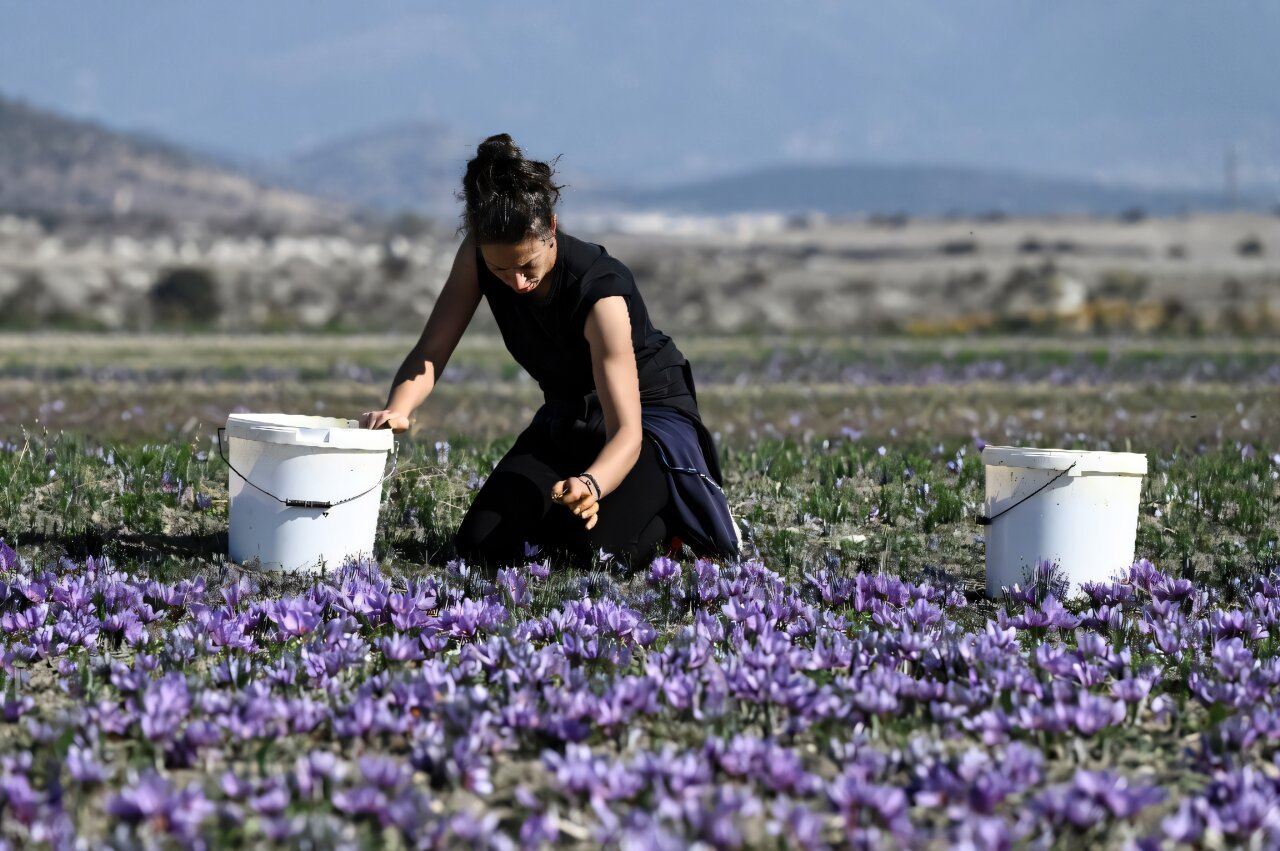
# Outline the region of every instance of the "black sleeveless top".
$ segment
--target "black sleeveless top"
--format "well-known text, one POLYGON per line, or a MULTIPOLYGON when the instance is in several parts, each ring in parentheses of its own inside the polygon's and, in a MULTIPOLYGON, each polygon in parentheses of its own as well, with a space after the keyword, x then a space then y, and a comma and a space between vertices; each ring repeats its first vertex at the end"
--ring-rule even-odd
POLYGON ((678 408, 698 417, 689 364, 671 339, 653 326, 630 270, 600 246, 559 231, 557 259, 550 274, 550 291, 545 298, 516 293, 488 268, 477 244, 476 257, 480 290, 488 302, 505 343, 515 360, 537 381, 548 403, 579 405, 596 391, 590 348, 585 336, 585 320, 597 300, 614 295, 626 298, 636 359, 642 404, 660 404, 678 408))

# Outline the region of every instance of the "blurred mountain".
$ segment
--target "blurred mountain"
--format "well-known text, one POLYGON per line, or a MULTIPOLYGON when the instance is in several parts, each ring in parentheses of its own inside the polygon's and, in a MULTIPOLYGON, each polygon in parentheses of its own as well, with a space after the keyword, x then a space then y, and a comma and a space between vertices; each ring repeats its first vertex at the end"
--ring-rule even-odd
MULTIPOLYGON (((711 215, 747 212, 934 215, 999 213, 1010 216, 1067 213, 1110 215, 1137 210, 1156 215, 1195 210, 1223 209, 1222 195, 1203 191, 1167 190, 965 167, 884 164, 778 165, 707 180, 656 187, 629 186, 583 174, 559 175, 568 186, 563 198, 565 209, 577 213, 652 211, 711 215)), ((441 217, 455 217, 460 207, 455 196, 473 141, 453 129, 435 123, 409 123, 379 129, 316 147, 263 174, 298 190, 368 206, 385 213, 407 211, 441 217)))
POLYGON ((901 213, 917 216, 1000 213, 1009 216, 1066 213, 1109 215, 1136 210, 1154 214, 1172 214, 1187 210, 1218 210, 1225 205, 1219 194, 1196 191, 1162 190, 971 168, 923 165, 870 164, 796 165, 769 167, 703 181, 655 188, 585 190, 574 202, 579 208, 597 211, 655 210, 694 214, 718 214, 754 212, 850 214, 901 213))
MULTIPOLYGON (((260 163, 237 155, 201 152, 141 133, 117 131, 0 96, 0 211, 86 219, 142 217, 174 221, 239 222, 303 229, 389 213, 411 212, 444 219, 456 218, 459 206, 455 196, 473 141, 446 125, 418 122, 398 124, 320 144, 282 163, 260 163)), ((1070 213, 1109 215, 1139 210, 1154 215, 1223 209, 1223 197, 1213 192, 1153 189, 967 167, 888 164, 795 164, 761 168, 707 180, 656 187, 627 186, 576 173, 566 180, 565 209, 578 213, 653 211, 708 215, 754 212, 849 214, 900 214, 924 216, 1000 214, 1010 216, 1070 213)))
POLYGON ((250 220, 283 228, 302 229, 343 221, 352 214, 350 206, 261 182, 238 165, 213 155, 204 154, 143 134, 112 130, 92 122, 67 117, 0 95, 0 212, 21 213, 59 220, 149 219, 159 221, 226 223, 250 220))
POLYGON ((409 122, 368 131, 314 147, 265 172, 279 182, 310 193, 361 205, 386 213, 409 210, 439 216, 455 216, 459 205, 453 193, 459 188, 466 161, 473 153, 470 147, 473 141, 457 131, 437 123, 409 122))

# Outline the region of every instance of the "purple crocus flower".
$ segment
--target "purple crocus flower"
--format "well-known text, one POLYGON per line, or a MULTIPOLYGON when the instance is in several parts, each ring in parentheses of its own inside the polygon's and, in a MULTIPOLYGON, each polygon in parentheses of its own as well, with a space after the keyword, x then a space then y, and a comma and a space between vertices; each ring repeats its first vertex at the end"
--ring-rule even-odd
POLYGON ((1040 607, 1040 612, 1050 619, 1049 626, 1060 629, 1073 629, 1079 624, 1079 619, 1067 612, 1053 593, 1048 593, 1040 607))
POLYGON ((401 634, 397 634, 377 640, 377 645, 387 659, 395 662, 418 661, 422 660, 424 656, 417 639, 401 634))
POLYGON ((242 577, 236 583, 223 587, 220 592, 228 609, 234 611, 240 606, 241 602, 257 593, 258 589, 255 583, 248 577, 242 577))
POLYGON ((149 772, 121 791, 107 802, 106 809, 108 813, 127 823, 133 824, 148 823, 158 830, 193 839, 200 825, 216 809, 195 786, 190 786, 179 792, 174 791, 171 783, 153 772, 149 772))
POLYGON ((293 778, 299 794, 305 798, 312 798, 322 790, 324 782, 337 780, 344 776, 345 768, 338 760, 335 754, 327 751, 314 751, 297 759, 294 765, 293 778))
POLYGON ((1116 582, 1101 583, 1097 582, 1086 582, 1081 584, 1081 590, 1088 595, 1094 604, 1098 606, 1105 605, 1110 606, 1123 605, 1133 599, 1133 586, 1116 582))
POLYGON ((1125 703, 1132 704, 1140 703, 1149 693, 1154 683, 1154 677, 1137 676, 1114 680, 1111 686, 1111 691, 1114 696, 1125 703))
POLYGON ((307 818, 301 814, 291 818, 283 815, 275 817, 265 817, 261 820, 260 824, 263 835, 269 840, 284 845, 298 845, 289 841, 297 838, 304 834, 307 828, 307 818))
POLYGON ((1090 736, 1109 726, 1114 726, 1123 722, 1125 715, 1125 704, 1121 701, 1114 701, 1105 697, 1088 693, 1080 693, 1078 700, 1078 704, 1073 713, 1073 725, 1083 736, 1090 736))
POLYGON ((24 773, 7 773, 0 774, 0 791, 4 796, 7 811, 19 822, 30 827, 38 817, 46 796, 33 788, 24 773))
POLYGON ((1233 637, 1245 637, 1255 640, 1266 637, 1266 631, 1261 629, 1251 615, 1244 611, 1236 609, 1227 611, 1215 610, 1210 613, 1208 620, 1209 626, 1215 638, 1221 639, 1233 637))
POLYGON ((709 559, 698 559, 694 565, 694 570, 697 586, 698 597, 704 604, 719 597, 718 581, 719 577, 719 567, 709 559))
POLYGON ((522 848, 539 848, 545 845, 555 846, 561 837, 557 819, 544 813, 536 812, 528 816, 522 823, 519 832, 519 837, 522 848))
POLYGON ((420 601, 416 596, 406 593, 394 593, 387 596, 386 600, 385 609, 393 626, 398 630, 404 631, 419 628, 427 624, 430 619, 420 601))
POLYGON ((1206 828, 1240 844, 1248 844, 1251 839, 1266 837, 1265 845, 1274 845, 1280 838, 1280 795, 1273 780, 1250 766, 1238 770, 1223 773, 1193 800, 1194 809, 1206 828))
POLYGON ((1038 610, 1029 606, 1022 615, 1012 619, 1011 623, 1016 627, 1022 629, 1073 629, 1079 625, 1079 618, 1072 615, 1064 608, 1053 593, 1048 593, 1038 610))
POLYGON ((451 577, 461 580, 465 580, 472 575, 472 568, 464 559, 458 558, 446 562, 445 569, 446 573, 451 577))
POLYGON ((1155 786, 1132 786, 1125 778, 1110 771, 1095 772, 1079 770, 1071 783, 1076 793, 1103 804, 1113 818, 1128 820, 1145 808, 1160 803, 1166 796, 1165 790, 1155 786))
POLYGON ((248 803, 251 809, 260 815, 271 816, 277 816, 283 813, 289 805, 291 798, 288 786, 282 780, 277 780, 268 784, 268 788, 264 791, 249 798, 248 803))
POLYGON ((358 766, 362 776, 367 783, 374 787, 394 792, 400 789, 410 778, 411 772, 408 766, 398 760, 390 757, 376 756, 368 756, 358 759, 358 766))
POLYGON ((457 638, 467 638, 472 637, 480 630, 495 623, 489 617, 489 606, 482 602, 465 599, 447 609, 441 615, 441 628, 450 635, 457 638))
POLYGON ((969 815, 957 823, 950 836, 950 847, 970 851, 1003 851, 1014 847, 1016 835, 1003 818, 992 816, 977 816, 969 815))
POLYGON ((528 583, 522 571, 517 568, 508 568, 499 571, 496 578, 498 586, 507 592, 514 607, 521 608, 529 605, 532 601, 533 597, 528 587, 528 583))
POLYGON ((332 797, 333 806, 340 811, 354 817, 368 817, 380 822, 388 816, 388 798, 382 790, 366 787, 356 787, 337 790, 332 797))
POLYGON ((46 602, 48 598, 47 585, 52 578, 52 574, 47 573, 40 578, 28 581, 25 577, 20 577, 14 586, 18 591, 21 597, 25 598, 28 602, 37 604, 46 602))
POLYGON ((119 636, 127 645, 134 646, 146 643, 149 638, 148 633, 136 612, 131 610, 127 610, 122 612, 109 615, 102 621, 102 631, 112 635, 119 636))
POLYGON ((6 543, 4 538, 0 537, 0 570, 7 571, 17 570, 19 563, 19 559, 15 550, 6 543))
POLYGON ((452 640, 448 633, 433 631, 423 633, 420 637, 420 642, 425 652, 429 657, 433 657, 447 649, 450 645, 452 640))
POLYGON ((769 824, 769 834, 780 837, 789 846, 798 848, 802 851, 820 851, 829 847, 823 838, 825 824, 823 817, 802 804, 794 803, 784 798, 779 798, 774 801, 772 813, 773 817, 769 824))
POLYGON ((144 694, 139 722, 144 736, 151 741, 164 740, 171 738, 181 723, 187 718, 191 705, 191 699, 184 676, 175 672, 149 684, 144 694))
POLYGON ((1165 835, 1176 842, 1188 844, 1196 844, 1204 833, 1204 820, 1196 811, 1198 801, 1189 798, 1181 800, 1175 813, 1163 818, 1162 825, 1165 835))
POLYGON ((168 818, 168 829, 171 834, 190 841, 196 837, 203 822, 216 811, 215 805, 206 798, 203 793, 196 785, 192 784, 173 795, 170 800, 171 809, 168 818))
POLYGON ((248 798, 253 792, 253 784, 241 778, 229 770, 223 772, 219 779, 219 787, 223 795, 230 800, 239 801, 248 798))
POLYGON ((1129 583, 1149 593, 1153 586, 1164 580, 1164 576, 1148 559, 1142 559, 1131 566, 1129 574, 1129 583))
POLYGON ((1173 579, 1165 577, 1153 584, 1149 590, 1153 598, 1160 601, 1180 601, 1189 597, 1194 589, 1192 582, 1185 579, 1173 579))
POLYGON ((678 562, 663 555, 654 559, 651 564, 648 573, 648 582, 652 585, 666 587, 677 587, 681 580, 681 568, 678 562))
POLYGON ((107 778, 108 772, 105 766, 98 762, 89 748, 73 744, 68 749, 66 756, 66 764, 69 774, 75 782, 84 785, 94 785, 101 782, 107 778))
POLYGON ((320 622, 321 618, 319 613, 311 610, 307 602, 297 597, 283 599, 270 605, 267 610, 267 616, 276 624, 282 640, 304 636, 312 632, 320 622))
POLYGON ((47 604, 42 603, 21 611, 13 612, 5 612, 0 619, 0 627, 7 633, 32 631, 44 626, 49 614, 49 608, 47 604))
POLYGON ((35 707, 35 700, 27 694, 19 697, 11 697, 7 696, 0 700, 0 719, 7 723, 14 723, 27 714, 35 707))
POLYGON ((856 844, 861 845, 867 837, 865 832, 870 816, 877 819, 901 841, 908 839, 912 832, 911 825, 907 815, 908 801, 903 789, 866 782, 857 772, 847 770, 828 787, 828 795, 844 819, 847 833, 856 844))
POLYGON ((1212 651, 1213 667, 1222 679, 1228 681, 1234 681, 1239 679, 1254 668, 1255 662, 1253 654, 1245 645, 1240 637, 1232 637, 1215 642, 1212 651))
POLYGON ((60 583, 51 589, 50 595, 53 600, 65 606, 73 612, 83 612, 92 607, 94 591, 83 577, 64 577, 60 583))

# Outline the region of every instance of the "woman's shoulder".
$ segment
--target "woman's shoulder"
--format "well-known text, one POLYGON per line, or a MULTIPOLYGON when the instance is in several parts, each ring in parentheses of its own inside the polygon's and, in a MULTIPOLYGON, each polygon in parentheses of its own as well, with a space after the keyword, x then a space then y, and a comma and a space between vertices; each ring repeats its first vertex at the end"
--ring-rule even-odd
POLYGON ((558 235, 561 253, 567 271, 576 278, 582 278, 598 263, 610 257, 603 246, 561 231, 558 235))
POLYGON ((619 260, 608 253, 604 246, 561 233, 561 239, 566 246, 565 269, 578 288, 585 292, 604 286, 614 290, 622 283, 634 287, 634 281, 631 271, 619 260))

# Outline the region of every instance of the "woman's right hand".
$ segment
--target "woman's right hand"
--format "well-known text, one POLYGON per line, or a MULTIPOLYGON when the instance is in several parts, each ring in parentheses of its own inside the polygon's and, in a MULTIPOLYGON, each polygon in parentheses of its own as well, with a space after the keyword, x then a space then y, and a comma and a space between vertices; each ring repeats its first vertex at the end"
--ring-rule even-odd
POLYGON ((598 521, 599 504, 592 489, 580 477, 571 477, 553 484, 551 491, 551 501, 564 506, 584 521, 587 530, 594 528, 598 521))
POLYGON ((410 425, 407 415, 389 410, 364 412, 359 421, 361 428, 375 429, 382 428, 390 428, 393 432, 398 433, 406 431, 410 425))

